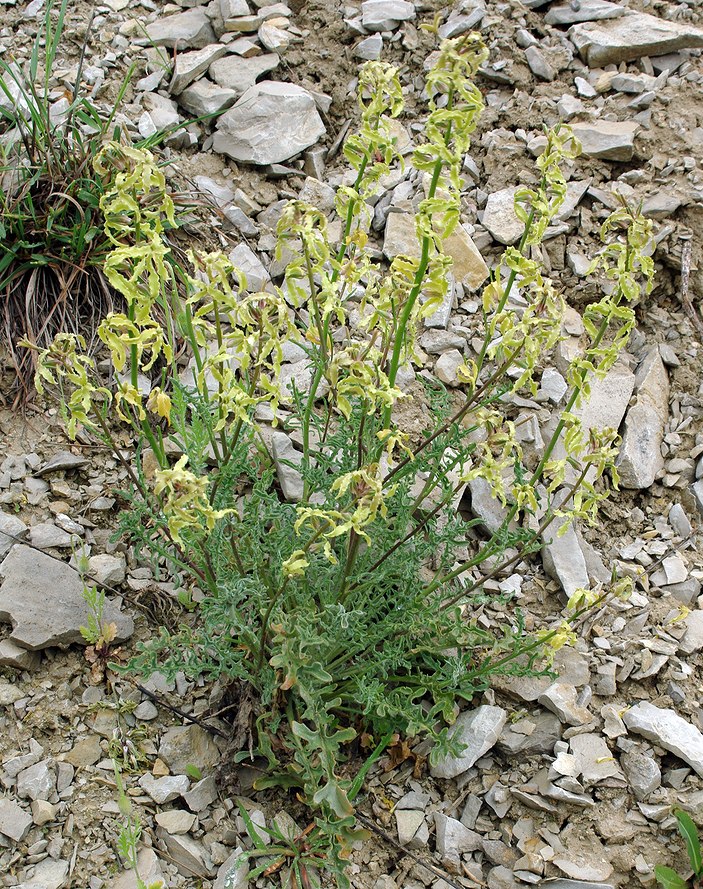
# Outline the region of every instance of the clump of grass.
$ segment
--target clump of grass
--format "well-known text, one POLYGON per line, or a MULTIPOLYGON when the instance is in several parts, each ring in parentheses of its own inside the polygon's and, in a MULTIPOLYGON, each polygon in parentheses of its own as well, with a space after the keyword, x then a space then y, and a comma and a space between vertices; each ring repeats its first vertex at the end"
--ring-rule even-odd
POLYGON ((29 397, 34 366, 33 354, 14 345, 23 337, 40 346, 49 344, 59 331, 83 333, 91 343, 100 320, 114 308, 115 296, 100 269, 111 246, 105 235, 100 201, 111 179, 96 172, 93 162, 106 138, 121 138, 114 119, 130 79, 131 69, 124 79, 110 113, 105 115, 81 89, 83 64, 93 18, 88 23, 73 90, 57 98, 51 81, 66 23, 68 0, 62 0, 58 7, 50 0, 27 62, 23 64, 13 59, 0 59, 0 298, 2 302, 0 337, 17 372, 16 401, 29 397))

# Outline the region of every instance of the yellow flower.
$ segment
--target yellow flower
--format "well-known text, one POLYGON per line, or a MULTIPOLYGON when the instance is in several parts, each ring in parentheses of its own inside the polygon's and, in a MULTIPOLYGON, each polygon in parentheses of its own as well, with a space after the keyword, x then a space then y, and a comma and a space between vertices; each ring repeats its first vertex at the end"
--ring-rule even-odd
POLYGON ((309 566, 309 562, 303 550, 299 549, 292 553, 290 557, 282 563, 282 570, 284 577, 299 577, 304 575, 304 569, 309 566))
POLYGON ((147 409, 165 419, 170 426, 171 398, 159 387, 154 387, 151 391, 147 401, 147 409))

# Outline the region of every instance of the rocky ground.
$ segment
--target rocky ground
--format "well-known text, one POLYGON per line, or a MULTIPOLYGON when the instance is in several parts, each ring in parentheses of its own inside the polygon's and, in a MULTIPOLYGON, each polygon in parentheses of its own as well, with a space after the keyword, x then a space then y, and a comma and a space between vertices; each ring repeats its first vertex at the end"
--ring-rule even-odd
MULTIPOLYGON (((227 108, 215 123, 192 123, 166 140, 174 182, 190 181, 212 213, 209 237, 229 247, 256 289, 282 273, 273 260, 273 229, 283 201, 300 193, 327 213, 344 172, 337 150, 354 112, 355 76, 362 59, 386 58, 399 66, 408 108, 397 138, 410 150, 422 121, 422 71, 435 45, 418 26, 440 12, 442 37, 479 29, 491 51, 479 82, 488 105, 465 163, 462 224, 450 248, 456 266, 453 296, 420 337, 424 363, 407 376, 432 374, 452 387, 457 366, 476 344, 480 287, 503 248, 521 235, 511 207, 514 186, 534 182, 543 124, 571 123, 585 151, 570 167, 567 202, 546 236, 541 259, 571 305, 554 364, 544 368, 538 397, 513 404, 526 453, 538 455, 565 394, 564 363, 580 346, 583 308, 598 292, 584 274, 602 221, 623 196, 655 220, 657 284, 638 310, 638 325, 626 354, 582 410, 585 426, 620 426, 622 490, 603 508, 601 524, 544 541, 542 559, 492 585, 495 592, 513 590, 532 627, 550 622, 575 588, 607 579, 613 567, 638 579, 632 600, 592 615, 579 626, 579 643, 557 655, 558 679, 502 680, 458 720, 467 751, 427 772, 420 744, 400 764, 373 772, 361 810, 378 830, 351 860, 353 886, 383 889, 548 885, 554 889, 654 885, 654 864, 686 865, 671 810, 681 806, 703 825, 703 690, 699 671, 703 641, 701 517, 703 513, 702 332, 698 304, 703 293, 703 6, 700 1, 611 3, 604 0, 574 0, 570 4, 465 0, 457 5, 386 0, 351 3, 252 0, 184 0, 180 5, 110 0, 94 7, 82 87, 109 108, 131 63, 138 65, 117 118, 136 137, 227 108)), ((284 796, 251 791, 252 770, 230 765, 218 689, 154 675, 140 689, 124 678, 108 691, 79 634, 86 617, 81 584, 71 565, 81 547, 90 554, 90 573, 117 592, 109 606, 125 656, 138 640, 179 619, 178 589, 113 538, 124 472, 104 453, 90 446, 68 447, 57 412, 38 405, 24 416, 0 415, 0 620, 6 623, 0 654, 0 885, 31 889, 131 889, 136 879, 121 869, 115 849, 119 818, 111 754, 125 761, 128 791, 143 824, 142 877, 163 878, 167 887, 240 887, 247 876, 232 865, 248 841, 235 801, 243 799, 255 822, 304 827, 304 812, 284 796)), ((417 178, 399 171, 375 204, 373 229, 387 258, 407 248, 417 178)), ((25 61, 43 16, 43 2, 3 1, 1 52, 25 61)), ((57 111, 73 81, 92 8, 81 2, 70 5, 65 46, 52 81, 57 111)), ((490 527, 502 519, 496 504, 474 483, 464 503, 490 527)), ((490 628, 497 613, 486 604, 479 619, 490 628)))

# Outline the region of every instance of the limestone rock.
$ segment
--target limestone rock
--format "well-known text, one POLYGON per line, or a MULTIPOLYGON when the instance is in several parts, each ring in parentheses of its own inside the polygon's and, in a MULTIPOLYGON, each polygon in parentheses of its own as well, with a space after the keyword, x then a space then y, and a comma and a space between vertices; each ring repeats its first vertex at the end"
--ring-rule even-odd
POLYGON ((206 730, 195 724, 171 728, 162 737, 158 755, 169 767, 172 773, 178 775, 186 775, 188 766, 193 766, 202 772, 210 771, 220 761, 220 753, 210 734, 206 730))
POLYGON ((569 25, 581 22, 597 21, 622 17, 627 12, 625 8, 607 0, 583 0, 585 1, 561 6, 551 6, 544 18, 545 23, 551 25, 569 25))
POLYGON ((272 456, 276 469, 277 476, 284 498, 289 502, 301 502, 304 492, 304 483, 302 475, 297 468, 302 462, 302 453, 295 449, 289 436, 279 431, 274 431, 271 438, 272 456))
POLYGON ((622 718, 629 731, 639 734, 675 755, 691 766, 703 778, 703 734, 693 725, 678 715, 675 711, 656 707, 648 702, 643 701, 626 711, 622 718))
POLYGON ((43 466, 33 474, 38 477, 55 472, 76 470, 82 468, 87 465, 88 461, 85 457, 74 454, 68 451, 61 451, 52 456, 43 466))
POLYGON ((516 244, 522 236, 525 227, 523 222, 516 215, 514 209, 514 199, 517 188, 512 187, 490 194, 485 207, 482 220, 482 224, 499 243, 506 245, 516 244))
POLYGON ((104 585, 113 586, 124 582, 126 575, 126 560, 124 555, 99 554, 89 558, 89 573, 99 584, 104 585))
POLYGON ((46 759, 18 772, 16 792, 20 798, 35 800, 39 799, 48 800, 56 790, 56 772, 52 764, 46 759))
POLYGON ((585 725, 593 718, 587 708, 580 706, 577 702, 577 693, 575 687, 559 682, 555 682, 546 689, 538 698, 538 702, 557 715, 561 721, 573 726, 585 725))
POLYGON ((634 151, 634 137, 640 125, 634 122, 602 121, 596 121, 587 123, 577 123, 572 125, 573 133, 581 143, 584 156, 606 160, 626 162, 632 159, 634 151))
POLYGON ((471 500, 471 511, 476 517, 481 519, 483 524, 490 534, 496 533, 502 525, 508 514, 508 507, 503 505, 495 495, 489 482, 485 479, 479 477, 470 480, 468 484, 471 500))
POLYGON ((647 796, 661 786, 661 770, 652 756, 634 750, 624 753, 621 757, 621 763, 626 777, 636 799, 640 801, 645 800, 647 796))
POLYGON ((174 96, 182 93, 185 88, 204 74, 212 64, 226 54, 227 49, 223 44, 215 43, 198 50, 177 54, 174 63, 172 79, 169 85, 169 90, 174 96))
POLYGON ((690 612, 685 619, 686 632, 680 644, 680 650, 687 655, 692 654, 703 649, 703 611, 698 610, 690 612))
POLYGON ((22 841, 28 832, 33 823, 33 819, 24 809, 8 798, 0 798, 0 834, 18 843, 22 841))
POLYGON ((550 576, 559 581, 568 598, 578 589, 588 589, 590 585, 589 577, 585 558, 580 546, 577 534, 572 523, 561 537, 558 534, 560 522, 557 518, 543 534, 542 556, 544 568, 550 576))
POLYGON ((457 387, 460 383, 457 376, 458 369, 464 362, 464 355, 454 348, 443 353, 436 362, 435 369, 435 376, 442 382, 451 387, 457 387))
POLYGON ((249 58, 244 58, 234 55, 230 55, 213 62, 209 69, 210 78, 221 87, 232 90, 239 96, 255 85, 258 79, 278 66, 280 62, 280 58, 275 52, 249 58))
POLYGON ((436 812, 435 816, 437 850, 443 859, 447 857, 457 857, 465 853, 470 853, 482 849, 482 837, 477 832, 466 827, 459 821, 442 813, 436 812))
POLYGON ((191 789, 184 793, 183 797, 189 809, 196 814, 208 808, 218 797, 217 785, 214 776, 207 776, 192 786, 191 789))
POLYGON ((581 776, 583 784, 588 787, 609 778, 625 779, 623 773, 617 764, 607 744, 602 736, 594 733, 584 733, 573 737, 570 742, 571 751, 575 758, 578 771, 577 776, 581 776))
POLYGON ((570 29, 569 36, 584 61, 592 68, 603 67, 609 64, 617 64, 647 56, 655 56, 675 52, 681 49, 703 47, 703 30, 691 26, 686 23, 668 21, 649 14, 635 13, 604 22, 577 24, 570 29))
MULTIPOLYGON (((66 646, 74 643, 85 644, 79 628, 87 624, 89 610, 83 597, 83 585, 78 574, 66 564, 23 545, 15 545, 0 566, 1 585, 0 590, 0 621, 10 622, 14 626, 9 640, 28 649, 37 650, 51 646, 66 646)), ((117 629, 116 642, 124 641, 133 633, 133 620, 106 599, 103 618, 109 623, 114 623, 117 629)))
POLYGON ((215 114, 232 106, 237 98, 237 93, 233 90, 225 88, 211 82, 207 78, 203 78, 184 89, 178 96, 178 100, 181 106, 196 117, 201 117, 215 114))
POLYGON ((354 55, 358 58, 369 61, 375 61, 380 58, 383 48, 383 37, 379 34, 374 34, 358 42, 354 50, 354 55))
POLYGON ((146 31, 148 38, 153 45, 158 47, 177 48, 181 50, 192 49, 200 49, 210 44, 216 43, 216 37, 209 18, 202 8, 193 8, 186 11, 162 18, 147 26, 146 31))
POLYGON ((636 374, 636 387, 637 403, 630 408, 625 419, 622 442, 617 464, 621 485, 626 488, 639 489, 650 487, 654 481, 657 473, 664 465, 661 449, 664 435, 664 426, 668 418, 669 403, 669 385, 667 372, 657 348, 653 347, 646 355, 636 374))
POLYGON ((525 53, 526 60, 530 69, 539 79, 551 82, 556 78, 557 73, 546 57, 543 51, 537 45, 533 45, 526 48, 525 53))
POLYGON ((169 858, 176 866, 180 872, 190 880, 194 877, 202 879, 208 879, 214 871, 204 846, 201 842, 187 835, 172 835, 165 832, 162 828, 157 828, 157 834, 165 843, 169 858))
POLYGON ((177 835, 186 834, 191 830, 196 819, 195 815, 186 811, 177 809, 173 809, 157 813, 155 819, 158 825, 171 835, 177 835))
POLYGON ((419 844, 412 842, 422 827, 425 823, 424 811, 411 809, 403 809, 395 812, 396 818, 396 825, 399 845, 409 848, 418 848, 422 843, 419 844))
POLYGON ((581 420, 584 433, 592 429, 602 430, 606 428, 618 429, 624 416, 635 385, 635 376, 623 362, 618 362, 611 368, 603 379, 595 378, 590 379, 591 391, 590 398, 578 408, 573 411, 581 420))
POLYGON ((148 772, 139 779, 139 785, 157 804, 161 805, 173 801, 188 790, 189 784, 189 780, 187 776, 183 775, 167 775, 156 779, 152 773, 148 772))
POLYGON ((71 535, 51 522, 41 522, 31 527, 29 533, 29 538, 32 545, 40 549, 66 548, 71 546, 73 539, 71 535))
POLYGON ((495 745, 507 720, 507 711, 502 708, 490 705, 482 705, 475 709, 461 713, 452 729, 452 736, 465 746, 463 752, 457 756, 446 755, 430 770, 433 777, 446 778, 454 778, 471 768, 477 760, 495 745))
POLYGON ((265 81, 246 91, 231 109, 219 118, 213 144, 214 150, 227 155, 236 161, 265 165, 286 161, 315 143, 326 131, 317 111, 314 98, 308 91, 294 84, 265 81))
POLYGON ((27 525, 15 516, 0 512, 0 559, 4 558, 10 550, 13 545, 27 536, 28 530, 27 525))
POLYGON ((400 22, 414 19, 416 14, 414 5, 406 0, 365 0, 362 4, 362 25, 367 31, 376 32, 391 31, 398 27, 400 22))
MULTIPOLYGON (((144 848, 139 851, 137 858, 137 864, 140 878, 149 886, 160 882, 162 886, 166 886, 158 857, 153 848, 144 848)), ((135 870, 130 870, 122 873, 109 882, 109 889, 138 889, 137 874, 135 870)))
POLYGON ((463 225, 459 224, 450 235, 443 240, 443 249, 453 261, 452 271, 455 280, 461 283, 470 290, 475 290, 481 286, 488 276, 489 270, 481 254, 463 225))
MULTIPOLYGON (((452 272, 455 280, 463 284, 470 290, 475 290, 484 282, 490 272, 478 249, 464 227, 460 223, 455 229, 443 242, 443 248, 453 262, 452 272)), ((420 244, 417 237, 414 218, 412 214, 401 212, 392 212, 388 215, 384 234, 383 253, 390 260, 401 254, 415 258, 420 256, 420 244)))
POLYGON ((244 889, 248 884, 248 875, 250 867, 248 858, 241 859, 244 851, 242 847, 237 847, 234 851, 220 867, 217 873, 216 879, 213 885, 213 889, 244 889))
POLYGON ((0 665, 4 666, 8 666, 23 670, 34 671, 40 666, 41 660, 41 655, 37 652, 31 651, 21 647, 16 644, 9 639, 0 640, 0 665))

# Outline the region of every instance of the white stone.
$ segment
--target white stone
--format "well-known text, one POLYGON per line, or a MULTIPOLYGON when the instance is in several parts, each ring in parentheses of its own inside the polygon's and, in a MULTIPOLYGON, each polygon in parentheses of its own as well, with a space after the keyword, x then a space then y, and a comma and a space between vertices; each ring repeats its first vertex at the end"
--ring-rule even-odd
POLYGON ((626 14, 626 9, 607 0, 581 0, 577 5, 573 3, 561 6, 551 6, 544 18, 545 24, 556 25, 568 25, 580 22, 595 21, 606 19, 618 18, 626 14))
POLYGON ((123 583, 126 576, 126 560, 124 555, 99 554, 95 556, 91 556, 89 560, 89 573, 99 584, 111 586, 123 583))
POLYGON ((568 598, 577 590, 590 588, 590 584, 586 561, 573 525, 570 525, 562 536, 557 535, 561 525, 565 523, 557 519, 544 531, 543 538, 542 558, 545 569, 550 576, 559 581, 568 598))
POLYGON ((575 777, 582 776, 582 781, 586 787, 596 784, 608 778, 616 778, 624 780, 624 775, 603 737, 593 733, 586 733, 572 737, 570 742, 571 750, 577 762, 578 771, 575 777))
POLYGON ((606 160, 625 162, 632 159, 634 151, 634 138, 639 128, 639 124, 631 121, 622 122, 614 121, 595 121, 587 123, 576 123, 572 125, 574 134, 581 144, 583 155, 590 157, 606 160))
POLYGON ((230 262, 246 276, 246 291, 250 293, 257 293, 264 290, 266 284, 270 282, 270 276, 258 257, 244 241, 233 249, 228 256, 230 262))
POLYGON ((193 8, 177 14, 158 19, 153 23, 147 26, 146 33, 149 40, 154 46, 172 48, 176 47, 181 50, 194 49, 200 49, 207 45, 216 43, 216 37, 211 25, 209 17, 202 8, 193 8))
POLYGON ((28 526, 15 516, 0 512, 0 559, 4 558, 15 543, 20 541, 26 537, 28 532, 28 526))
POLYGON ((266 81, 247 90, 237 103, 218 120, 213 145, 215 151, 225 154, 237 161, 263 165, 284 162, 317 142, 326 131, 317 111, 314 98, 308 91, 294 84, 266 81))
POLYGON ((464 357, 461 352, 455 349, 451 349, 440 356, 437 361, 435 367, 435 376, 442 382, 452 387, 459 386, 459 381, 456 374, 458 370, 464 362, 464 357))
POLYGON ((216 879, 213 885, 213 889, 244 889, 248 883, 248 875, 250 867, 248 858, 241 859, 244 851, 242 847, 237 847, 225 862, 219 868, 216 879))
POLYGON ((416 14, 414 5, 406 0, 365 0, 362 4, 362 25, 367 31, 378 32, 394 30, 400 22, 414 19, 416 14))
POLYGON ((42 522, 31 527, 29 533, 29 539, 32 545, 40 549, 57 548, 66 548, 71 546, 72 542, 72 536, 63 530, 59 528, 52 522, 42 522))
POLYGON ((668 375, 656 345, 650 349, 637 371, 635 379, 637 403, 628 410, 624 425, 623 437, 617 464, 621 485, 626 488, 639 489, 651 487, 657 474, 664 464, 661 450, 664 434, 664 427, 668 417, 669 388, 668 375))
POLYGON ((665 20, 649 14, 635 13, 608 21, 593 23, 576 24, 569 31, 569 36, 584 61, 592 68, 604 67, 609 64, 617 64, 647 56, 663 55, 683 49, 703 46, 703 30, 692 27, 686 23, 665 20))
POLYGON ((216 43, 195 51, 183 53, 177 53, 174 62, 172 79, 169 85, 169 90, 173 95, 177 95, 206 72, 212 63, 227 53, 227 47, 222 44, 216 43))
POLYGON ((146 773, 139 780, 139 785, 157 804, 161 805, 174 800, 188 790, 190 782, 186 775, 170 775, 159 778, 155 778, 151 773, 146 773))
POLYGON ((544 393, 553 404, 558 404, 569 389, 565 379, 557 369, 548 366, 543 372, 540 383, 540 391, 544 393))
POLYGON ((432 777, 445 778, 453 778, 467 771, 482 756, 495 745, 507 720, 507 711, 502 708, 490 705, 482 705, 474 710, 462 712, 451 730, 451 736, 464 745, 464 751, 457 756, 444 756, 431 770, 432 777))
MULTIPOLYGON (((66 564, 23 545, 15 545, 0 566, 0 575, 3 581, 0 590, 0 620, 14 624, 10 640, 28 649, 37 650, 51 646, 64 646, 74 643, 86 644, 79 629, 88 623, 88 609, 83 594, 83 585, 78 574, 66 564)), ((134 626, 131 617, 123 613, 110 602, 106 600, 103 615, 106 622, 115 624, 117 632, 115 642, 124 641, 132 634, 134 626)))
POLYGON ((380 58, 383 48, 383 40, 381 34, 374 34, 358 42, 354 50, 354 55, 358 58, 369 61, 375 61, 380 58))
POLYGON ((156 814, 155 819, 158 825, 172 835, 176 835, 187 834, 194 825, 196 818, 195 814, 190 813, 183 810, 175 809, 163 811, 156 814))
POLYGON ((290 35, 287 30, 277 27, 269 22, 265 22, 258 28, 258 37, 263 47, 271 52, 283 51, 290 45, 291 39, 290 35))
POLYGON ((17 776, 16 792, 19 797, 32 800, 42 799, 47 801, 56 790, 56 775, 55 770, 48 760, 44 760, 21 771, 17 776))
POLYGON ((275 52, 247 58, 235 55, 228 55, 213 62, 209 69, 210 78, 221 87, 233 90, 239 97, 256 84, 257 80, 265 74, 275 69, 280 64, 280 58, 275 52))
POLYGON ((232 106, 237 98, 237 93, 233 90, 225 88, 213 83, 204 77, 186 88, 178 95, 178 101, 182 107, 196 117, 204 117, 215 114, 232 106))
POLYGON ((659 708, 644 700, 623 713, 623 720, 629 731, 639 734, 670 752, 691 766, 703 778, 703 735, 696 727, 672 710, 659 708))
POLYGON ((685 620, 686 632, 680 644, 680 650, 687 655, 692 654, 703 649, 703 611, 690 611, 685 620))
POLYGON ((33 821, 31 815, 9 798, 0 798, 0 834, 18 843, 22 841, 29 831, 33 821))
MULTIPOLYGON (((165 883, 159 860, 153 848, 143 848, 138 852, 137 861, 139 876, 149 887, 155 884, 165 887, 165 883)), ((120 874, 109 882, 109 889, 138 889, 137 874, 136 870, 128 870, 120 874)))
POLYGON ((289 502, 301 502, 304 492, 304 482, 301 474, 296 467, 301 465, 303 456, 301 452, 297 451, 288 435, 279 431, 274 431, 271 438, 272 456, 276 468, 277 476, 284 498, 289 502))
POLYGON ((538 698, 538 702, 557 715, 562 722, 570 725, 577 726, 590 722, 592 716, 587 709, 577 704, 577 691, 573 686, 559 682, 555 682, 546 689, 538 698))
POLYGON ((487 201, 481 221, 484 227, 488 230, 495 240, 504 245, 512 245, 518 242, 522 236, 525 226, 515 213, 514 208, 514 199, 517 188, 511 187, 490 194, 487 201))

